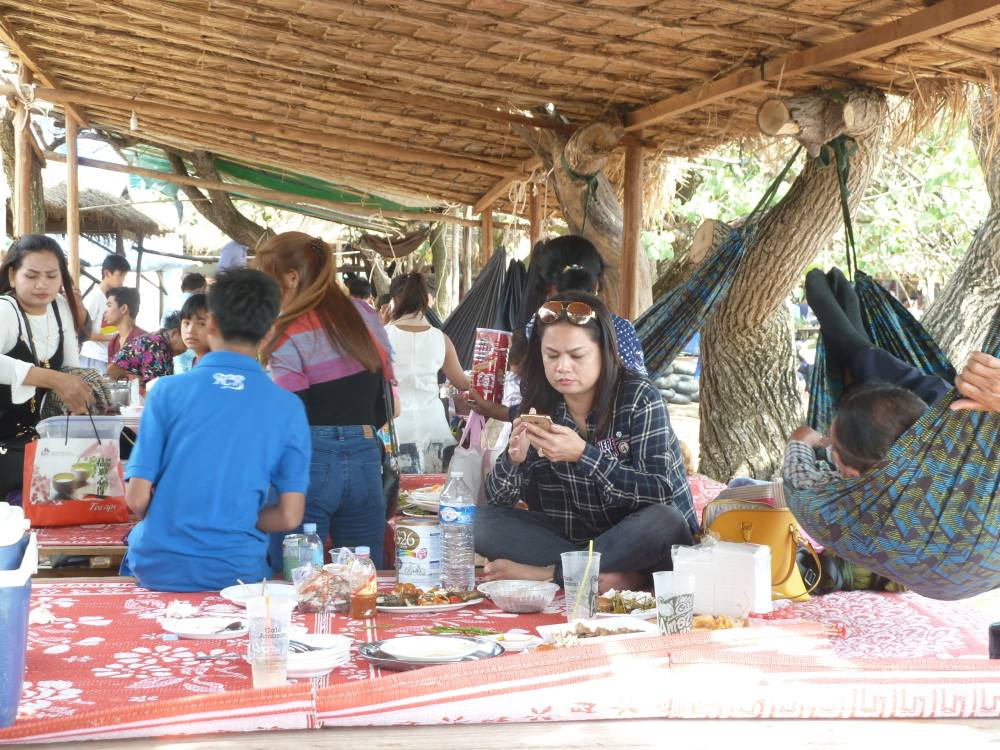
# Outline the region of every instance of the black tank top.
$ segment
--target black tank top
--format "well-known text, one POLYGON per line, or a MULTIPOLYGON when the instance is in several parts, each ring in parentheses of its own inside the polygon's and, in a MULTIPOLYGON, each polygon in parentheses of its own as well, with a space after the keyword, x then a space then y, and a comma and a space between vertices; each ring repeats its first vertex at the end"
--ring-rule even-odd
MULTIPOLYGON (((13 403, 11 385, 0 384, 0 441, 23 437, 31 437, 40 418, 41 401, 48 389, 37 388, 34 397, 17 404, 13 403)), ((46 366, 39 363, 27 316, 16 299, 9 295, 2 295, 0 299, 0 304, 9 304, 14 306, 18 323, 18 338, 13 349, 3 353, 10 357, 41 367, 46 366)), ((60 370, 63 363, 64 334, 58 306, 55 300, 52 304, 59 334, 57 350, 46 365, 51 369, 60 370)))

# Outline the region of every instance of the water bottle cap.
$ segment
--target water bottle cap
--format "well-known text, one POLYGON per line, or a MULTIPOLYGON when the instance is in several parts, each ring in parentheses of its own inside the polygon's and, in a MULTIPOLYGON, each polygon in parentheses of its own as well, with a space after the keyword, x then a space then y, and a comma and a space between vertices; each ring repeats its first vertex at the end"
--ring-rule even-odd
POLYGON ((360 546, 355 548, 355 556, 370 556, 370 548, 366 546, 360 546))
POLYGON ((316 533, 317 527, 316 523, 307 523, 303 525, 303 530, 305 534, 311 534, 316 533))

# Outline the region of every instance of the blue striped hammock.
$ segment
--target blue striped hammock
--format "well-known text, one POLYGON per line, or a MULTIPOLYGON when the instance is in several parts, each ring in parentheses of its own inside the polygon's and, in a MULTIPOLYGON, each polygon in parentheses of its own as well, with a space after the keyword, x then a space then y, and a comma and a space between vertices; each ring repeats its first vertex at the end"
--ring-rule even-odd
MULTIPOLYGON (((1000 587, 1000 414, 948 409, 958 395, 954 389, 932 407, 893 445, 885 459, 859 478, 838 480, 815 491, 786 491, 787 504, 803 528, 833 554, 866 567, 925 596, 940 599, 961 599, 1000 587)), ((1000 357, 1000 309, 982 350, 1000 357)))

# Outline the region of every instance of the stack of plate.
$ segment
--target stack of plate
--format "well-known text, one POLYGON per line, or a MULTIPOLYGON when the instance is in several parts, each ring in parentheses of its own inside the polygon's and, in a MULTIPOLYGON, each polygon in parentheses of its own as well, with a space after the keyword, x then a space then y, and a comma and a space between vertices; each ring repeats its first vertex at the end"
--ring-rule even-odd
POLYGON ((130 428, 133 432, 137 432, 140 422, 143 409, 143 406, 127 406, 121 407, 121 416, 124 426, 130 428))
POLYGON ((413 635, 415 636, 404 636, 363 644, 359 648, 359 655, 375 665, 384 669, 399 670, 410 670, 428 666, 479 660, 490 658, 503 654, 505 650, 499 643, 482 639, 453 636, 413 635))
POLYGON ((289 637, 291 642, 304 644, 319 649, 302 652, 289 651, 287 669, 288 678, 321 677, 333 669, 350 661, 350 651, 353 640, 345 636, 330 634, 293 634, 289 637))

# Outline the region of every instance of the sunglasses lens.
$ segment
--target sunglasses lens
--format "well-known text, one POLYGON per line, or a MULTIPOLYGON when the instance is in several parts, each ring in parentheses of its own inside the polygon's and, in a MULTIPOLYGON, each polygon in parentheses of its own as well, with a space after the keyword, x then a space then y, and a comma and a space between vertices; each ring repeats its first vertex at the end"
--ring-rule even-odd
POLYGON ((549 323, 559 318, 562 312, 562 307, 560 303, 554 302, 544 303, 537 313, 539 318, 543 322, 549 323))
POLYGON ((576 324, 581 325, 589 321, 594 315, 593 309, 587 304, 582 302, 572 302, 567 305, 567 316, 570 321, 576 324))

